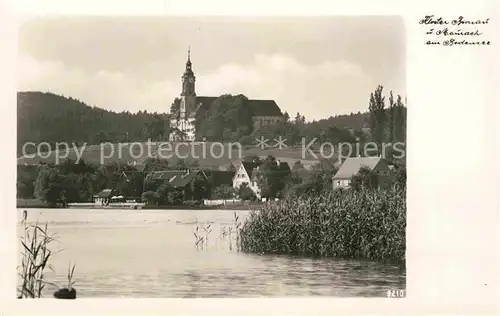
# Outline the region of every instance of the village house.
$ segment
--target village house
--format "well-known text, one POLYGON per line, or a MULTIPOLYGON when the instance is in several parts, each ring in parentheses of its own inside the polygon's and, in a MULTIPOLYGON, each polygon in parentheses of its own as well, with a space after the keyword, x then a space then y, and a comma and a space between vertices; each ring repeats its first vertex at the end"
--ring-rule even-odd
POLYGON ((198 198, 210 199, 212 194, 212 190, 219 186, 223 185, 232 186, 232 181, 235 171, 206 170, 200 169, 194 170, 185 169, 187 170, 168 170, 151 172, 146 178, 148 185, 148 187, 156 189, 163 184, 169 184, 176 189, 182 191, 184 200, 190 200, 198 198), (199 192, 200 196, 196 196, 192 190, 193 184, 197 180, 202 180, 203 184, 203 192, 199 192))
POLYGON ((254 192, 258 199, 260 199, 260 190, 257 183, 255 176, 254 170, 258 170, 260 163, 250 162, 242 162, 237 169, 233 178, 233 188, 237 190, 245 183, 247 184, 250 189, 254 192))
MULTIPOLYGON (((212 96, 197 96, 195 90, 195 83, 196 79, 192 68, 192 64, 190 58, 190 53, 188 50, 188 58, 185 67, 185 71, 182 77, 182 88, 179 113, 170 118, 170 126, 178 130, 182 135, 173 132, 170 136, 170 141, 175 141, 180 140, 191 141, 195 141, 195 129, 196 113, 201 109, 209 107, 217 98, 212 96)), ((254 130, 267 126, 275 124, 283 120, 283 115, 279 107, 274 100, 262 100, 248 99, 248 105, 252 114, 252 118, 254 130)))
POLYGON ((348 188, 351 182, 351 178, 359 172, 362 167, 365 167, 379 176, 379 177, 384 179, 392 177, 392 172, 386 160, 380 157, 356 157, 354 158, 347 158, 341 165, 338 171, 332 178, 333 185, 333 189, 344 188, 348 188))
POLYGON ((93 202, 97 205, 106 205, 109 203, 113 189, 105 189, 101 191, 93 196, 93 202))
MULTIPOLYGON (((242 186, 240 185, 246 184, 254 193, 259 201, 262 197, 261 194, 261 190, 258 184, 257 178, 257 174, 259 170, 260 166, 262 162, 248 162, 243 161, 239 165, 234 175, 233 180, 233 188, 237 190, 242 186)), ((277 160, 279 171, 279 175, 277 176, 284 177, 292 172, 288 164, 288 163, 277 160)))
POLYGON ((168 184, 177 190, 181 191, 184 200, 190 200, 202 198, 209 198, 210 192, 210 187, 208 178, 203 170, 191 170, 188 169, 184 170, 173 170, 155 171, 148 174, 145 179, 145 190, 155 190, 163 184, 168 184), (201 179, 202 185, 201 184, 202 192, 194 192, 193 189, 194 182, 201 179))

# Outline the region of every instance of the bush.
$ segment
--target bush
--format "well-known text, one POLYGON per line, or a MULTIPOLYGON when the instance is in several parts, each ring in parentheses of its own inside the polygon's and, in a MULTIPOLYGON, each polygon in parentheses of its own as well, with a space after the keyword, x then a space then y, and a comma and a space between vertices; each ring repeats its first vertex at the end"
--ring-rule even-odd
POLYGON ((147 191, 143 193, 141 197, 142 201, 148 204, 156 204, 158 201, 158 196, 156 192, 152 191, 147 191))
POLYGON ((233 199, 236 193, 236 190, 231 186, 223 184, 217 187, 212 190, 212 199, 233 199))
POLYGON ((251 188, 245 183, 244 183, 239 187, 238 191, 238 195, 241 200, 246 201, 254 201, 257 199, 255 194, 251 188))
POLYGON ((406 188, 392 188, 385 190, 337 190, 318 196, 294 198, 288 198, 278 203, 266 204, 259 209, 252 212, 240 231, 241 251, 257 253, 276 253, 320 257, 333 257, 395 261, 405 261, 406 196, 406 188))

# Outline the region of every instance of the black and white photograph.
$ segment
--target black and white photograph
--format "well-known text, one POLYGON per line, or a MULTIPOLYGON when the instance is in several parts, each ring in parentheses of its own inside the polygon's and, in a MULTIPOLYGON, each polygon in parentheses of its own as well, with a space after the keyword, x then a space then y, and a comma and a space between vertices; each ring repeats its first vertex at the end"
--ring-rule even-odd
POLYGON ((84 298, 260 298, 271 297, 406 298, 407 156, 406 32, 403 17, 395 15, 271 16, 252 17, 236 16, 60 16, 39 17, 22 23, 18 35, 17 130, 17 298, 79 299, 84 298))

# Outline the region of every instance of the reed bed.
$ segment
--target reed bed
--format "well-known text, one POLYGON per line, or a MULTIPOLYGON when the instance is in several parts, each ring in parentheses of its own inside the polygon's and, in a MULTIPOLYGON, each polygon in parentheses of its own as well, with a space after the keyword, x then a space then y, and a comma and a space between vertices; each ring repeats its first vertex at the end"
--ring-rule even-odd
POLYGON ((253 210, 238 233, 241 251, 264 254, 268 253, 285 254, 318 257, 335 257, 353 259, 364 259, 401 262, 405 261, 406 198, 406 188, 392 188, 388 189, 367 190, 358 192, 351 190, 337 190, 326 193, 320 196, 287 199, 280 202, 266 205, 257 210, 253 210))

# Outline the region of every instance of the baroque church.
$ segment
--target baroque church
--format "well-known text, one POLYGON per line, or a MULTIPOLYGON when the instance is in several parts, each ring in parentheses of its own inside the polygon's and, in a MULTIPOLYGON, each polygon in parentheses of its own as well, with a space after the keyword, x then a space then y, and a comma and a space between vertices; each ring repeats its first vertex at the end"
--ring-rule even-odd
MULTIPOLYGON (((179 130, 184 135, 183 140, 188 141, 195 141, 195 122, 196 112, 202 107, 207 107, 219 97, 207 96, 197 96, 195 90, 195 84, 196 78, 192 69, 192 64, 190 58, 190 50, 188 50, 188 56, 184 73, 182 77, 182 88, 179 115, 170 118, 170 126, 179 130)), ((264 126, 273 125, 283 120, 283 115, 280 109, 274 100, 261 100, 249 99, 248 102, 252 115, 253 127, 256 130, 264 126)), ((180 140, 179 134, 171 133, 170 137, 170 141, 175 141, 180 140)))

